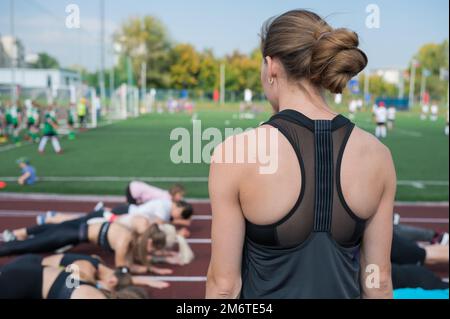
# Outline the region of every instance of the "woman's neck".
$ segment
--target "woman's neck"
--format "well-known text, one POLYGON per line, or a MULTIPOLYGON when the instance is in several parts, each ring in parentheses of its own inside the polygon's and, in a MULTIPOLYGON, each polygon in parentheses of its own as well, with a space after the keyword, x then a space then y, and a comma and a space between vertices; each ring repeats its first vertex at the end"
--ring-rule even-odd
POLYGON ((280 89, 279 100, 280 111, 287 109, 292 109, 300 112, 311 119, 333 119, 337 114, 333 112, 326 102, 320 91, 310 85, 301 82, 302 87, 289 85, 283 87, 285 89, 280 89))

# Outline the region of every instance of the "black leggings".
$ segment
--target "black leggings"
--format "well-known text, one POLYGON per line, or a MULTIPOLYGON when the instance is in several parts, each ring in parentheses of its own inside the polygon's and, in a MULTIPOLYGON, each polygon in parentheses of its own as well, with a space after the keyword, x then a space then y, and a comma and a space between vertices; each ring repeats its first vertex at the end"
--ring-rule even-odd
POLYGON ((126 195, 127 202, 128 204, 132 204, 136 205, 137 204, 136 199, 132 196, 130 187, 131 183, 129 183, 125 191, 126 195))
POLYGON ((27 229, 27 234, 31 237, 23 241, 14 241, 6 243, 0 246, 0 257, 25 254, 30 253, 44 253, 51 252, 69 245, 76 245, 88 241, 87 236, 87 225, 84 218, 66 222, 59 224, 49 224, 31 227, 27 229))
POLYGON ((0 268, 0 299, 42 299, 43 268, 41 264, 42 260, 42 257, 34 255, 27 255, 16 259, 0 268))
POLYGON ((424 265, 426 257, 426 250, 420 247, 413 241, 404 238, 400 236, 394 232, 392 245, 391 256, 391 262, 394 264, 403 265, 407 264, 412 265, 424 265))
POLYGON ((412 265, 404 265, 392 264, 392 280, 394 289, 409 288, 421 288, 426 290, 443 289, 449 289, 449 284, 441 280, 438 276, 428 269, 422 266, 412 265))
POLYGON ((436 233, 434 230, 423 228, 406 225, 400 224, 396 225, 394 225, 394 233, 399 236, 405 239, 407 239, 413 241, 432 242, 436 235, 436 233))

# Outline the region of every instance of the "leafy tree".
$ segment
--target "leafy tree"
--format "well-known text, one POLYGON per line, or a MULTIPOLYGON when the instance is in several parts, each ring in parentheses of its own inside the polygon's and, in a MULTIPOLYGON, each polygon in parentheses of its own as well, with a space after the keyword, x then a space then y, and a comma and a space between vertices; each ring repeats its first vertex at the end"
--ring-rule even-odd
POLYGON ((427 79, 427 86, 426 88, 432 98, 440 100, 445 100, 447 93, 448 82, 440 80, 440 72, 442 68, 447 69, 449 68, 448 56, 449 44, 447 40, 440 44, 431 43, 425 45, 420 48, 414 59, 418 61, 419 65, 417 72, 415 87, 415 92, 419 95, 422 78, 422 71, 425 69, 430 71, 430 75, 427 79))
POLYGON ((219 88, 219 81, 220 81, 219 77, 220 71, 219 67, 220 63, 218 59, 216 59, 212 50, 206 50, 200 54, 200 60, 201 60, 199 72, 198 81, 199 87, 203 90, 211 92, 219 88))
POLYGON ((60 67, 60 65, 57 59, 48 54, 43 52, 38 54, 38 58, 36 62, 29 65, 33 68, 40 69, 55 69, 60 67))
POLYGON ((226 84, 227 90, 236 91, 242 91, 248 88, 256 92, 261 92, 260 77, 261 57, 255 52, 250 56, 243 54, 238 51, 234 51, 232 55, 226 57, 227 70, 226 75, 226 84))
MULTIPOLYGON (((147 62, 147 85, 158 87, 167 87, 170 81, 169 70, 171 41, 170 40, 166 28, 161 21, 152 16, 146 16, 142 18, 131 18, 124 23, 118 32, 114 35, 114 39, 120 48, 122 59, 121 58, 122 65, 125 60, 125 71, 127 70, 126 61, 129 56, 132 62, 133 72, 135 78, 140 80, 141 66, 143 62, 147 62)), ((120 70, 124 71, 123 64, 120 70)), ((127 73, 125 72, 125 78, 127 73)))
POLYGON ((170 72, 171 86, 176 89, 192 89, 197 87, 199 82, 199 76, 201 61, 200 55, 198 54, 193 46, 189 44, 177 44, 171 51, 171 55, 170 62, 171 60, 170 72))

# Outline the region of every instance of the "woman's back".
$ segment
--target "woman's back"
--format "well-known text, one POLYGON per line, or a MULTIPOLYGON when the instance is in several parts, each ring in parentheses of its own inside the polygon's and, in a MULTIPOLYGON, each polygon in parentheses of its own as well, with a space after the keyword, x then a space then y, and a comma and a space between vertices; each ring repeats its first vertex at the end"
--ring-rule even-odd
MULTIPOLYGON (((380 177, 382 165, 377 164, 386 154, 385 148, 376 140, 356 129, 352 123, 340 115, 331 120, 312 120, 295 110, 284 110, 272 118, 257 134, 266 134, 270 128, 276 128, 278 141, 277 155, 270 158, 278 160, 278 169, 272 174, 260 174, 258 167, 263 164, 258 162, 241 167, 243 176, 240 191, 240 202, 246 221, 246 230, 242 268, 242 298, 357 298, 361 296, 359 285, 359 248, 364 231, 366 220, 376 213, 383 188, 383 181, 373 177, 380 177)), ((236 145, 237 149, 245 149, 245 145, 236 145)), ((264 149, 265 145, 258 144, 258 149, 264 149)))
MULTIPOLYGON (((272 174, 261 174, 259 168, 265 164, 259 162, 253 163, 239 164, 240 168, 245 170, 240 186, 240 200, 243 213, 247 220, 260 225, 269 225, 277 222, 283 218, 296 204, 302 191, 302 183, 307 183, 305 173, 309 173, 311 181, 314 177, 314 171, 302 172, 299 158, 307 157, 313 165, 311 169, 315 169, 313 161, 314 153, 314 133, 302 126, 298 133, 290 134, 293 138, 298 138, 293 146, 283 133, 278 129, 277 138, 278 149, 277 153, 278 169, 272 174), (297 153, 294 147, 298 147, 297 153)), ((345 203, 356 216, 362 219, 367 219, 375 214, 383 191, 384 182, 381 176, 386 166, 384 162, 390 158, 389 150, 372 135, 352 125, 349 121, 339 131, 335 130, 336 147, 342 146, 344 148, 333 150, 334 155, 340 160, 339 179, 342 199, 345 203)), ((265 124, 256 130, 256 134, 269 136, 269 130, 273 129, 273 126, 265 124)), ((288 110, 301 120, 313 121, 295 110, 288 110)), ((300 125, 277 120, 294 129, 300 125)), ((236 147, 248 152, 244 145, 236 147)), ((236 138, 229 142, 233 143, 240 139, 236 138)), ((264 145, 259 144, 258 148, 263 149, 264 145)), ((308 202, 314 198, 307 198, 308 202)), ((341 121, 344 117, 338 116, 341 121)))
POLYGON ((334 29, 315 13, 305 10, 293 10, 269 20, 261 32, 261 46, 264 59, 261 70, 261 78, 265 94, 276 115, 259 128, 228 139, 215 150, 210 170, 209 188, 213 214, 212 229, 212 253, 207 285, 207 297, 280 298, 332 298, 391 297, 390 258, 393 206, 396 188, 395 170, 389 151, 373 137, 357 128, 343 116, 336 116, 326 101, 324 91, 342 93, 348 82, 366 67, 369 59, 360 48, 357 34, 347 29, 334 29))

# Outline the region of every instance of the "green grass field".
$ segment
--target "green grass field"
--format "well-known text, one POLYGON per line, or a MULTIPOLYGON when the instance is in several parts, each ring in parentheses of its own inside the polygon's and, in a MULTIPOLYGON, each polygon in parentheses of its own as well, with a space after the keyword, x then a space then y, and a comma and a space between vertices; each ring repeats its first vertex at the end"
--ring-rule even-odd
MULTIPOLYGON (((187 178, 208 176, 208 164, 173 164, 170 159, 170 149, 176 142, 169 139, 172 128, 184 127, 192 131, 192 123, 188 115, 180 114, 153 114, 120 122, 78 135, 74 142, 63 138, 64 155, 55 155, 49 142, 45 155, 38 155, 37 145, 24 145, 20 147, 9 149, 0 148, 0 180, 8 180, 8 187, 2 192, 36 192, 74 194, 122 194, 129 177, 178 177, 187 178), (22 156, 28 157, 36 168, 39 176, 61 178, 56 181, 42 181, 31 187, 21 187, 9 180, 20 173, 15 161, 22 156), (82 178, 75 181, 69 177, 82 178)), ((385 141, 391 150, 396 164, 399 182, 397 199, 401 201, 448 201, 449 153, 448 139, 443 133, 445 123, 442 117, 438 122, 420 121, 416 113, 399 113, 396 128, 385 141)), ((199 118, 202 122, 202 128, 215 127, 222 130, 226 127, 239 127, 244 128, 254 127, 269 117, 270 113, 262 113, 254 120, 238 120, 233 107, 223 111, 215 111, 202 108, 199 112, 199 118)), ((207 189, 207 182, 203 180, 185 182, 189 197, 207 198, 208 194, 207 189)), ((375 130, 369 113, 359 113, 355 121, 361 128, 371 131, 375 130)), ((157 181, 152 184, 167 188, 172 182, 157 181)))

